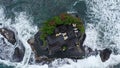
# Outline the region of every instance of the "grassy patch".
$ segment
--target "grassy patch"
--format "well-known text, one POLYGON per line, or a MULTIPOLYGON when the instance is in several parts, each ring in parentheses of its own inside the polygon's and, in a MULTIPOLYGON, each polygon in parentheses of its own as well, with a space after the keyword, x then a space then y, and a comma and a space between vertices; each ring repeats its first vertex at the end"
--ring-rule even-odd
POLYGON ((64 14, 59 15, 61 16, 56 16, 50 19, 43 23, 43 27, 40 28, 40 30, 42 33, 40 37, 40 38, 43 42, 45 46, 46 44, 46 37, 49 35, 53 34, 54 31, 57 25, 67 25, 76 24, 78 29, 83 33, 85 32, 85 31, 82 21, 78 18, 72 16, 68 14, 64 13, 64 14))

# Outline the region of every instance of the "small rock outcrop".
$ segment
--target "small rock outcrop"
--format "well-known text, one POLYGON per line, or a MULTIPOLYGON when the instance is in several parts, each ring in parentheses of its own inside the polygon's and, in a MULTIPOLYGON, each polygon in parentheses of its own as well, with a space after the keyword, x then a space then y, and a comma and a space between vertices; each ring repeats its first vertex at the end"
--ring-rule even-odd
POLYGON ((14 45, 16 41, 14 32, 6 28, 0 28, 0 34, 4 36, 10 43, 14 45))
POLYGON ((104 62, 109 59, 110 56, 112 52, 110 49, 107 48, 103 50, 100 52, 100 56, 103 63, 104 62))
POLYGON ((23 51, 19 48, 18 47, 16 48, 15 49, 13 56, 14 57, 12 57, 15 62, 19 62, 23 60, 24 55, 23 51))
POLYGON ((0 28, 0 35, 1 33, 0 42, 0 48, 1 46, 0 51, 0 56, 1 54, 0 58, 4 60, 9 59, 7 60, 18 62, 22 61, 24 56, 25 50, 25 49, 22 42, 21 42, 18 37, 17 39, 15 38, 17 34, 15 34, 15 32, 7 28, 0 28), (16 43, 18 45, 13 45, 16 43), (7 39, 8 42, 6 42, 7 39), (12 44, 9 44, 10 43, 12 44))
POLYGON ((12 57, 13 61, 17 62, 21 62, 23 59, 25 52, 25 48, 22 42, 19 40, 17 43, 18 45, 15 49, 12 57))

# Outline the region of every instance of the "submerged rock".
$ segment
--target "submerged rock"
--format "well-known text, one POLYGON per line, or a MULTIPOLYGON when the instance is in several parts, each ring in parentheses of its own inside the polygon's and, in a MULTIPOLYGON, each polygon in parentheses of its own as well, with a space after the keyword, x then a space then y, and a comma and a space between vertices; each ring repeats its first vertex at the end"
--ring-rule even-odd
POLYGON ((14 45, 16 41, 14 32, 6 28, 0 28, 0 34, 4 36, 10 43, 14 45))

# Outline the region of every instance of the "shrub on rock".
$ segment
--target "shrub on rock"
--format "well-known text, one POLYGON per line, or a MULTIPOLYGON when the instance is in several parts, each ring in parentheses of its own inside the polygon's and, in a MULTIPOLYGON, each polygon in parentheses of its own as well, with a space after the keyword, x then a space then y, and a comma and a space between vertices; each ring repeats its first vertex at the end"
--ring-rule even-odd
POLYGON ((61 14, 60 16, 56 16, 50 19, 43 23, 43 27, 40 28, 40 32, 42 33, 40 37, 40 38, 44 43, 45 46, 46 44, 46 37, 49 35, 53 34, 56 27, 60 25, 69 25, 76 24, 76 26, 80 31, 82 33, 86 32, 85 31, 84 26, 82 22, 79 18, 75 17, 72 16, 66 13, 61 14))

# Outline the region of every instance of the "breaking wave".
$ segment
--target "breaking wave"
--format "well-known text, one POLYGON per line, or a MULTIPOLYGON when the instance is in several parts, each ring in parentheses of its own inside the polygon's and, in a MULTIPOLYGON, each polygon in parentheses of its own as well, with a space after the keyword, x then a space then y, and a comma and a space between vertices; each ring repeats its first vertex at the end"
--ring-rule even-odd
MULTIPOLYGON (((88 19, 84 22, 86 22, 86 34, 87 36, 85 41, 84 44, 85 45, 92 48, 93 50, 95 49, 99 49, 110 48, 114 51, 113 52, 111 55, 109 60, 105 62, 102 62, 99 55, 95 56, 91 56, 87 58, 80 60, 74 61, 70 59, 64 58, 66 59, 57 59, 50 64, 48 66, 47 64, 43 65, 35 64, 35 63, 31 65, 28 63, 32 53, 32 51, 29 45, 26 40, 27 40, 33 36, 38 30, 37 26, 33 26, 32 23, 33 23, 32 18, 28 17, 26 13, 24 12, 19 13, 15 13, 16 15, 14 23, 13 24, 11 19, 6 19, 5 17, 4 10, 1 6, 0 11, 0 25, 1 23, 0 27, 6 27, 15 30, 18 37, 22 42, 25 48, 25 54, 22 62, 19 63, 15 62, 14 63, 9 61, 10 60, 0 60, 0 63, 3 63, 9 66, 14 66, 17 68, 107 68, 112 67, 115 65, 120 64, 120 44, 120 8, 120 1, 118 0, 85 0, 87 7, 87 13, 86 11, 87 17, 88 19), (115 55, 114 50, 116 50, 117 54, 118 55, 115 55)), ((75 1, 74 5, 78 3, 77 2, 81 1, 80 0, 76 2, 75 1)), ((14 51, 10 51, 9 55, 10 54, 14 51)), ((0 35, 0 37, 4 37, 2 36, 0 35)), ((7 47, 6 50, 7 52, 7 47)), ((1 45, 1 41, 0 43, 1 45)), ((11 48, 13 48, 12 46, 11 48)))

